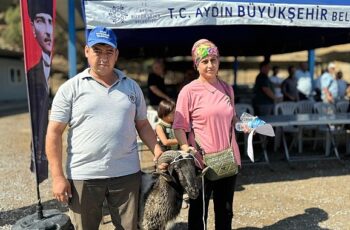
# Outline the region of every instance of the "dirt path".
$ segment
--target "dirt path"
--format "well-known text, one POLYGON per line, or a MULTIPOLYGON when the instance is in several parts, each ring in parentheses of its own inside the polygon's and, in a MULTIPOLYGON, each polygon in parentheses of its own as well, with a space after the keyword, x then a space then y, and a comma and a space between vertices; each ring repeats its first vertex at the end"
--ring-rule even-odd
MULTIPOLYGON (((345 230, 350 229, 350 163, 347 159, 342 165, 337 161, 327 161, 295 163, 295 169, 290 169, 286 163, 281 161, 272 162, 272 166, 275 170, 271 171, 265 166, 256 165, 244 167, 238 179, 234 202, 234 218, 233 223, 234 229, 279 229, 283 230, 290 229, 300 230, 319 229, 334 229, 345 230)), ((29 156, 30 133, 28 113, 0 117, 0 158, 0 229, 10 229, 16 220, 34 212, 36 201, 36 195, 34 177, 29 171, 30 154, 29 156)), ((45 208, 58 208, 63 212, 67 211, 66 207, 58 204, 53 200, 50 189, 51 181, 47 180, 40 186, 42 199, 45 208)), ((187 215, 187 209, 183 209, 175 224, 171 229, 186 229, 187 215)), ((211 205, 208 223, 208 229, 214 229, 212 207, 211 205)), ((143 163, 145 167, 151 166, 150 155, 145 155, 143 163)), ((113 229, 109 222, 100 229, 113 229)), ((108 221, 108 216, 104 219, 108 221)))

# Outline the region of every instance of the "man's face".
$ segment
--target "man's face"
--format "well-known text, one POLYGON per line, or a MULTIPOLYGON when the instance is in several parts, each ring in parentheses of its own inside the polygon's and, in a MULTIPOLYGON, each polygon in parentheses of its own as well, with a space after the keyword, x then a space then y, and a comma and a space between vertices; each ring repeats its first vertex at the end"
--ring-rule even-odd
POLYGON ((92 74, 95 75, 102 77, 110 74, 113 72, 114 66, 118 58, 118 50, 112 47, 112 46, 101 44, 97 44, 91 47, 86 46, 85 49, 85 55, 88 60, 88 62, 93 72, 92 74))
POLYGON ((261 72, 267 75, 269 74, 270 69, 270 65, 268 64, 264 65, 263 65, 261 69, 261 72))
POLYGON ((334 75, 335 75, 336 70, 335 67, 332 67, 328 68, 328 70, 329 74, 334 75))
POLYGON ((307 63, 301 63, 301 68, 303 71, 307 71, 308 67, 307 63))
POLYGON ((42 13, 38 13, 32 22, 32 26, 34 34, 35 37, 43 51, 49 55, 51 54, 53 44, 53 40, 52 38, 53 34, 52 17, 48 14, 42 13))
POLYGON ((164 64, 160 62, 156 62, 155 64, 154 62, 153 69, 154 73, 155 73, 160 76, 163 76, 164 74, 164 64))

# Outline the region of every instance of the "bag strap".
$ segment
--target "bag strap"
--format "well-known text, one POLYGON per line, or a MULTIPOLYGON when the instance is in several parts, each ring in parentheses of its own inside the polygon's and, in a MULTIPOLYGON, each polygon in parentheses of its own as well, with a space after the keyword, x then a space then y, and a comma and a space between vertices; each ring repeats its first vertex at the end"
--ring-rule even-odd
POLYGON ((334 79, 332 79, 329 83, 327 87, 328 90, 332 85, 334 81, 334 79))
MULTIPOLYGON (((196 149, 200 150, 202 153, 203 156, 205 153, 205 152, 201 146, 199 138, 196 136, 193 129, 191 129, 195 138, 196 149)), ((218 80, 220 84, 223 88, 225 92, 226 96, 228 96, 230 100, 231 105, 234 106, 233 101, 233 99, 227 91, 226 87, 224 83, 222 83, 222 80, 218 78, 218 80)), ((230 130, 229 137, 229 141, 231 148, 232 146, 232 125, 233 117, 232 117, 230 130)))
MULTIPOLYGON (((222 84, 222 80, 220 79, 218 79, 224 90, 226 95, 229 97, 230 101, 231 104, 234 109, 234 104, 233 97, 230 97, 232 96, 228 93, 230 92, 227 92, 226 86, 223 82, 222 84)), ((233 117, 232 115, 231 124, 229 138, 229 142, 231 147, 232 145, 232 135, 233 129, 232 131, 233 127, 232 123, 233 121, 233 117)))

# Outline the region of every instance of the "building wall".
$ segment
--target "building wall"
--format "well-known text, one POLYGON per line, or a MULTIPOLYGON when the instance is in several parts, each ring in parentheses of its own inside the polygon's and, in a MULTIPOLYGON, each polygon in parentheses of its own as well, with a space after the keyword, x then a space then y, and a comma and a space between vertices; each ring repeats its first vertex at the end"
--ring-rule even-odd
POLYGON ((24 64, 22 60, 18 59, 12 59, 0 57, 0 101, 5 101, 24 100, 27 98, 26 85, 24 69, 24 64))

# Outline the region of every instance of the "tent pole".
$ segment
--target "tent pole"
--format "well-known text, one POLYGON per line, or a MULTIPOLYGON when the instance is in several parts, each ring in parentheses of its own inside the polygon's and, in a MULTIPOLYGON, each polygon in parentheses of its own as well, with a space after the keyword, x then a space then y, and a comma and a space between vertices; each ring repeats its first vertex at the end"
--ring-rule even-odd
POLYGON ((314 80, 313 82, 314 77, 315 61, 315 51, 313 48, 312 50, 308 50, 308 64, 309 68, 310 76, 312 80, 312 85, 314 89, 314 80))
POLYGON ((37 219, 39 220, 43 219, 43 207, 41 202, 40 189, 39 183, 40 185, 39 179, 39 175, 37 158, 36 149, 34 142, 34 135, 32 131, 32 155, 34 163, 35 173, 36 185, 36 189, 38 204, 37 202, 36 209, 37 219))
POLYGON ((69 37, 68 46, 68 50, 69 68, 69 78, 70 78, 74 77, 77 73, 76 58, 76 49, 75 20, 75 4, 74 0, 69 0, 68 3, 68 11, 69 13, 68 18, 69 16, 68 25, 69 37))

